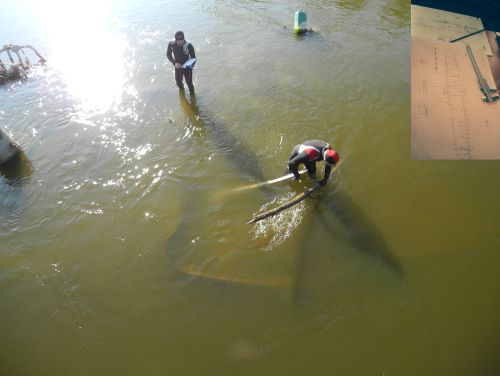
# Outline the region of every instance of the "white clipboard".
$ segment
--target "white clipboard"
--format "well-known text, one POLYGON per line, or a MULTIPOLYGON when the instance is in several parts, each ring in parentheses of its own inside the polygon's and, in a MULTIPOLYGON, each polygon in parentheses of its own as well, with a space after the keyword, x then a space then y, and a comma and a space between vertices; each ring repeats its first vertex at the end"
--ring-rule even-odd
POLYGON ((192 69, 194 64, 195 63, 197 59, 195 58, 190 58, 189 60, 185 62, 182 66, 182 68, 187 68, 192 69))

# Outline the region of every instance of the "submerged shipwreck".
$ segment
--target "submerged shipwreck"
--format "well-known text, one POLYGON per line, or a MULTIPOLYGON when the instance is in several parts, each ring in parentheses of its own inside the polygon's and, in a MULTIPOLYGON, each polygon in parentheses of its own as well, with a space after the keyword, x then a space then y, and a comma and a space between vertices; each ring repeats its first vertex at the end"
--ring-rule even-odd
POLYGON ((0 52, 0 84, 7 82, 9 80, 14 80, 25 77, 29 69, 35 65, 40 65, 45 63, 46 61, 35 48, 30 45, 15 45, 10 44, 4 45, 0 52), (31 50, 39 60, 35 63, 32 63, 24 50, 31 50), (6 57, 6 60, 1 60, 6 57), (15 58, 17 58, 17 63, 15 59, 15 58))

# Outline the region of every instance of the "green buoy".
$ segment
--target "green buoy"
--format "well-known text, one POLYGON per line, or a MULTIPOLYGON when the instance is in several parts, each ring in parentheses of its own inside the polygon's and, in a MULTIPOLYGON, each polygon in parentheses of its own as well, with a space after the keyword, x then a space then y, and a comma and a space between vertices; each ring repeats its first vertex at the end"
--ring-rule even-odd
POLYGON ((296 11, 295 14, 294 31, 295 33, 299 33, 303 32, 307 30, 307 15, 305 12, 301 11, 296 11))

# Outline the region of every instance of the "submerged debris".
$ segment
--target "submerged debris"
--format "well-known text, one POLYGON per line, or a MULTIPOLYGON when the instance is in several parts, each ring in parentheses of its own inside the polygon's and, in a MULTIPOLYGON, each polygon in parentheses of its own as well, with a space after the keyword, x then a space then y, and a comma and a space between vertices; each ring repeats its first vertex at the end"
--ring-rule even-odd
POLYGON ((15 45, 10 44, 4 45, 0 52, 0 84, 7 82, 9 80, 14 80, 26 77, 28 71, 33 65, 44 64, 46 61, 38 52, 35 48, 30 45, 15 45), (29 59, 24 50, 25 49, 29 49, 33 51, 35 55, 39 58, 38 62, 33 64, 29 59), (9 61, 7 62, 1 61, 2 54, 6 54, 9 61), (14 61, 13 55, 17 56, 18 62, 14 61))

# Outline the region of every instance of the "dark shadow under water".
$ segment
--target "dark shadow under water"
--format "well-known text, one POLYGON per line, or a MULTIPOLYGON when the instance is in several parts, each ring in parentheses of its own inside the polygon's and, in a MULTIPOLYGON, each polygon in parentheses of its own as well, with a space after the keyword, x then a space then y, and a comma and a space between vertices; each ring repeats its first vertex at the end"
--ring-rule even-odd
MULTIPOLYGON (((347 232, 347 239, 358 250, 362 253, 370 256, 378 258, 392 271, 400 275, 404 275, 404 270, 399 260, 395 257, 384 239, 383 235, 379 228, 354 201, 344 190, 340 189, 327 196, 318 198, 319 204, 329 209, 341 222, 347 232)), ((335 230, 324 214, 318 211, 323 224, 329 233, 335 233, 335 230)))
POLYGON ((0 177, 3 177, 5 181, 9 184, 14 185, 22 183, 24 179, 29 177, 33 173, 33 168, 30 161, 21 149, 18 154, 0 166, 0 177))
MULTIPOLYGON (((379 259, 391 270, 399 275, 403 275, 404 271, 400 263, 394 256, 387 245, 379 228, 353 200, 347 193, 341 190, 337 190, 331 193, 324 194, 320 193, 311 199, 316 201, 311 212, 307 216, 306 224, 302 223, 299 230, 303 232, 311 231, 312 215, 319 215, 321 222, 330 234, 337 232, 321 209, 324 207, 331 211, 334 216, 338 218, 347 231, 347 241, 362 253, 379 259)), ((264 179, 259 163, 255 155, 222 124, 214 122, 208 115, 199 110, 195 95, 191 95, 189 102, 185 95, 184 91, 179 91, 179 98, 181 107, 192 123, 195 137, 206 143, 208 139, 218 152, 227 156, 230 161, 241 171, 258 181, 263 181, 264 179)), ((167 253, 175 258, 182 258, 181 253, 189 249, 191 240, 196 236, 196 231, 193 227, 193 223, 203 215, 197 204, 196 191, 190 192, 190 187, 187 187, 181 198, 183 209, 181 217, 176 230, 166 243, 167 253)), ((302 265, 297 265, 292 292, 292 301, 298 290, 301 278, 302 265)), ((298 192, 303 190, 303 184, 298 182, 290 182, 290 188, 298 192)), ((303 249, 307 249, 307 235, 301 242, 303 249)), ((301 253, 298 264, 305 262, 305 252, 301 253)), ((267 187, 262 187, 264 192, 271 196, 271 190, 267 187)), ((329 189, 327 185, 323 190, 329 189)))
POLYGON ((230 132, 220 121, 216 122, 205 112, 200 112, 196 97, 193 93, 190 96, 191 101, 188 101, 184 91, 180 89, 179 94, 180 104, 184 112, 189 118, 195 128, 195 137, 204 139, 209 138, 210 142, 217 152, 228 157, 229 160, 243 173, 258 181, 264 181, 264 176, 258 160, 250 149, 239 139, 230 132))
MULTIPOLYGON (((220 122, 213 121, 210 116, 200 110, 195 95, 191 93, 189 102, 184 91, 179 91, 179 99, 181 107, 191 124, 194 137, 196 141, 206 144, 217 153, 226 156, 231 163, 245 176, 257 181, 263 181, 264 177, 259 163, 256 157, 244 143, 235 136, 220 122)), ((199 202, 199 192, 196 186, 185 185, 180 198, 182 207, 182 211, 177 228, 166 242, 167 254, 174 258, 174 263, 182 261, 183 253, 188 251, 191 246, 193 238, 197 238, 195 224, 205 215, 199 202)), ((261 192, 269 194, 270 190, 266 187, 262 187, 261 192)))

